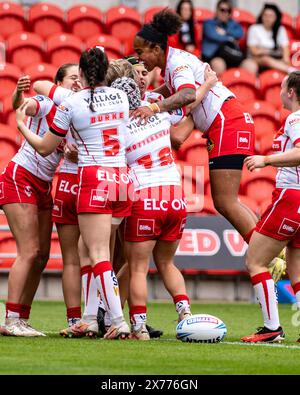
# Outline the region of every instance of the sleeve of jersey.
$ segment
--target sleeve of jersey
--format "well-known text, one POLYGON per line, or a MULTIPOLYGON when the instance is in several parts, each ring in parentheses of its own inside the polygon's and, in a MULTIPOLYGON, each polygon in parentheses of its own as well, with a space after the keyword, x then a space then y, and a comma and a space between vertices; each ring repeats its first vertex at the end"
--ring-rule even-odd
POLYGON ((300 142, 300 116, 298 115, 296 115, 296 116, 292 114, 292 116, 289 116, 286 122, 287 129, 288 135, 294 145, 299 144, 300 142))
POLYGON ((73 94, 74 93, 70 90, 54 84, 49 93, 49 98, 53 100, 53 101, 56 105, 60 105, 66 98, 73 94))
POLYGON ((196 89, 196 85, 194 76, 192 71, 189 65, 185 64, 180 64, 182 65, 177 65, 173 67, 170 71, 171 75, 172 84, 176 92, 181 90, 182 89, 187 88, 191 88, 196 89))
POLYGON ((71 107, 68 103, 64 102, 57 108, 57 110, 52 124, 50 127, 50 131, 54 134, 60 137, 65 137, 69 129, 71 122, 71 107))
POLYGON ((38 118, 41 118, 46 116, 50 111, 53 105, 53 102, 47 97, 41 95, 37 95, 31 98, 36 102, 37 107, 36 108, 36 112, 34 116, 38 118))

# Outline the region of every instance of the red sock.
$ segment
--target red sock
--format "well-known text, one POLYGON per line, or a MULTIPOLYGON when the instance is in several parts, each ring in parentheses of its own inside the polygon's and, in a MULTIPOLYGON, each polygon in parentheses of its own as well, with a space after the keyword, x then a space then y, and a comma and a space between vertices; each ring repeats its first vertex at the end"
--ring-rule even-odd
POLYGON ((255 230, 255 228, 254 228, 246 234, 243 238, 246 243, 249 244, 251 238, 253 233, 255 230))
POLYGON ((30 315, 31 307, 30 305, 23 305, 22 303, 21 307, 21 311, 20 316, 21 319, 24 319, 28 320, 30 315))
POLYGON ((22 306, 23 305, 14 303, 6 302, 6 318, 20 318, 21 316, 22 310, 22 306))
POLYGON ((78 307, 67 308, 67 319, 80 319, 81 317, 81 308, 80 306, 78 307))

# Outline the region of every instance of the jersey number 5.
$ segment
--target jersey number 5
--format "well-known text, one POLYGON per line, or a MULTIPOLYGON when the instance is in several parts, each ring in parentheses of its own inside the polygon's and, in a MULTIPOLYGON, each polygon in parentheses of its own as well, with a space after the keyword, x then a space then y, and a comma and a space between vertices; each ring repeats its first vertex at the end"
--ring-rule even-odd
POLYGON ((105 129, 101 131, 102 133, 105 150, 105 156, 115 156, 119 153, 120 149, 120 144, 118 139, 117 138, 118 134, 118 130, 117 128, 113 128, 111 129, 105 129))

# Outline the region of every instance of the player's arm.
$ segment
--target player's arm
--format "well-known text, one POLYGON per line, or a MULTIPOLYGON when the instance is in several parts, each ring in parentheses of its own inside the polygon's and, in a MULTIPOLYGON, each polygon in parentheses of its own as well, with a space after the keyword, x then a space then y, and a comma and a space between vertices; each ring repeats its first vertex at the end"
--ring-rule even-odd
MULTIPOLYGON (((30 77, 27 75, 19 78, 15 89, 12 96, 12 105, 15 110, 20 107, 20 106, 24 101, 24 91, 28 91, 30 87, 31 82, 30 81, 30 77)), ((28 104, 26 110, 26 115, 29 116, 34 116, 37 114, 38 110, 39 103, 36 100, 32 99, 28 99, 28 104)))
POLYGON ((292 167, 300 165, 300 142, 295 145, 295 147, 290 150, 283 153, 277 154, 267 155, 269 156, 256 155, 247 157, 244 161, 249 171, 252 171, 257 168, 262 168, 267 166, 280 167, 292 167))
POLYGON ((165 84, 163 84, 157 88, 152 91, 159 94, 160 94, 164 97, 166 98, 170 96, 171 94, 171 93, 167 87, 167 85, 165 84))
POLYGON ((34 82, 33 87, 34 91, 38 94, 50 97, 49 95, 52 89, 53 90, 56 86, 57 85, 52 82, 47 80, 40 80, 42 81, 38 81, 34 82))
POLYGON ((170 132, 171 144, 173 149, 178 150, 184 142, 190 135, 194 129, 194 122, 192 116, 189 115, 189 116, 185 118, 179 123, 175 126, 171 126, 170 132))
POLYGON ((48 130, 42 138, 34 133, 26 126, 24 122, 26 115, 27 105, 28 107, 29 103, 26 99, 22 104, 16 111, 16 120, 18 129, 31 146, 42 156, 46 156, 54 152, 65 136, 60 136, 56 135, 49 131, 48 130))

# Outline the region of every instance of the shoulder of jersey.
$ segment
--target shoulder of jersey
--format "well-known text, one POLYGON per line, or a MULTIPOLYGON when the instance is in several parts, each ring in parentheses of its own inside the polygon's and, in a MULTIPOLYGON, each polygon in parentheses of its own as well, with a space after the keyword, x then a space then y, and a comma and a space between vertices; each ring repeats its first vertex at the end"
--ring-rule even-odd
POLYGON ((53 102, 49 97, 41 95, 36 95, 32 97, 32 98, 36 100, 40 103, 47 102, 53 102))
POLYGON ((300 128, 300 110, 289 115, 286 120, 286 127, 291 127, 297 124, 297 126, 299 126, 300 128))

